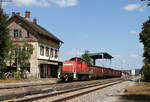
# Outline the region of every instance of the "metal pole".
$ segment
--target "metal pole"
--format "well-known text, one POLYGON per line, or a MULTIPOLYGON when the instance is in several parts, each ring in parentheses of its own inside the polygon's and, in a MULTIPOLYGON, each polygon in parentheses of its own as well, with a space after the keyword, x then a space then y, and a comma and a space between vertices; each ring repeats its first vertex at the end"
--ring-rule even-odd
MULTIPOLYGON (((102 54, 102 62, 105 63, 104 60, 104 54, 102 54)), ((103 66, 104 68, 104 63, 103 66)))

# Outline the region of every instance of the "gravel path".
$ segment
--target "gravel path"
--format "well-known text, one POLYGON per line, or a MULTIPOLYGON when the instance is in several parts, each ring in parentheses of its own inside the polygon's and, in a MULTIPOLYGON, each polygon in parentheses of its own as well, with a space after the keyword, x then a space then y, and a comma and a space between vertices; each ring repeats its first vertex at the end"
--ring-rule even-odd
POLYGON ((95 92, 90 93, 86 95, 84 95, 80 97, 78 97, 74 99, 67 101, 68 102, 117 102, 118 98, 119 100, 119 95, 122 95, 123 93, 124 88, 126 88, 126 87, 134 85, 134 82, 130 81, 128 81, 115 85, 109 87, 104 89, 98 90, 95 92))

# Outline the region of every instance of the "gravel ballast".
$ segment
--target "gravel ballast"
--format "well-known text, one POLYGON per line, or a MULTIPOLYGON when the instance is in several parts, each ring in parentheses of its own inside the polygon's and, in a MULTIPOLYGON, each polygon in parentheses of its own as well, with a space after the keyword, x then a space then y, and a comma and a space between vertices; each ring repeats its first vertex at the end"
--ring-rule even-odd
POLYGON ((86 95, 81 96, 67 101, 68 102, 117 102, 117 101, 120 97, 120 95, 122 95, 124 90, 126 87, 134 85, 134 82, 132 81, 128 81, 115 85, 109 87, 104 89, 98 90, 94 92, 90 93, 86 95))
POLYGON ((0 101, 8 99, 23 98, 24 96, 33 95, 45 93, 56 91, 59 91, 69 89, 80 87, 81 87, 95 83, 106 82, 104 81, 113 80, 117 80, 117 78, 115 79, 111 79, 99 80, 85 81, 81 81, 69 83, 62 83, 56 84, 44 85, 24 87, 8 89, 0 89, 0 101))

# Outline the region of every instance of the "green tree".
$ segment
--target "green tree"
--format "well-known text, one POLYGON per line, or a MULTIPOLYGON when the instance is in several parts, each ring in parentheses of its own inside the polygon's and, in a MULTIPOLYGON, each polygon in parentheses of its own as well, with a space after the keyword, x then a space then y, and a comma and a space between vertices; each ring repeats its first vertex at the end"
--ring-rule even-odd
POLYGON ((147 3, 148 1, 147 6, 150 6, 150 0, 140 0, 143 1, 147 1, 147 3))
POLYGON ((89 55, 89 51, 87 50, 85 50, 84 54, 81 55, 83 56, 81 56, 83 60, 85 60, 86 63, 92 64, 92 60, 90 56, 89 55))
POLYGON ((29 69, 30 65, 29 61, 33 52, 33 45, 26 42, 22 42, 18 44, 14 44, 12 45, 10 55, 9 53, 10 57, 9 55, 10 59, 9 57, 10 60, 9 61, 11 67, 13 63, 14 64, 15 64, 17 68, 17 71, 24 72, 28 67, 29 69))
POLYGON ((0 72, 2 73, 4 68, 6 68, 6 63, 8 58, 8 54, 10 50, 11 42, 9 34, 9 31, 7 27, 7 23, 8 17, 3 10, 3 9, 0 8, 0 72))
POLYGON ((150 16, 149 19, 145 22, 143 24, 142 30, 140 34, 140 42, 142 42, 144 46, 144 51, 143 55, 144 59, 144 64, 142 68, 142 73, 144 77, 144 78, 146 81, 150 81, 150 16))

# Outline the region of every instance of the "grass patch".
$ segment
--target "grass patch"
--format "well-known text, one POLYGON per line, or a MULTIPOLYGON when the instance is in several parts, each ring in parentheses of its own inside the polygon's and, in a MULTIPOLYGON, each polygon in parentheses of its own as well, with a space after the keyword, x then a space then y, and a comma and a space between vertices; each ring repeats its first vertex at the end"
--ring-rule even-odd
POLYGON ((139 82, 141 83, 136 83, 135 86, 132 86, 127 88, 125 93, 132 94, 137 94, 150 95, 150 83, 146 82, 139 82))
POLYGON ((124 90, 124 92, 125 94, 121 96, 121 101, 118 102, 150 102, 150 83, 146 82, 142 82, 138 83, 138 82, 133 86, 129 87, 124 90))

